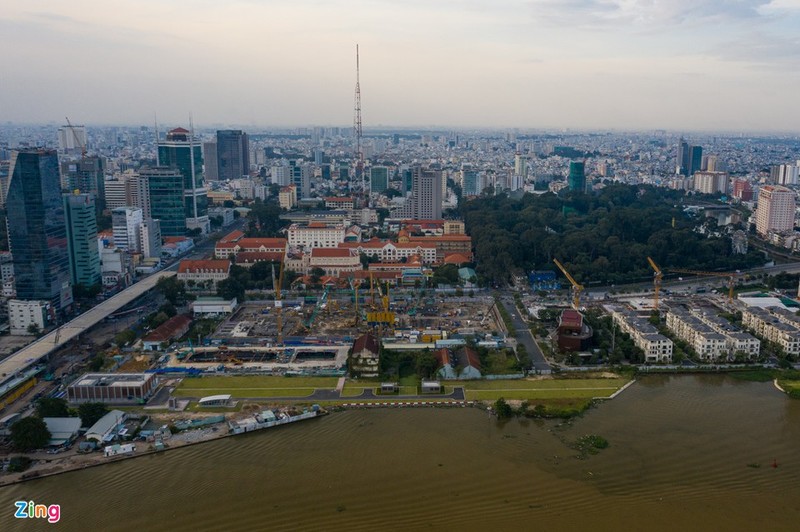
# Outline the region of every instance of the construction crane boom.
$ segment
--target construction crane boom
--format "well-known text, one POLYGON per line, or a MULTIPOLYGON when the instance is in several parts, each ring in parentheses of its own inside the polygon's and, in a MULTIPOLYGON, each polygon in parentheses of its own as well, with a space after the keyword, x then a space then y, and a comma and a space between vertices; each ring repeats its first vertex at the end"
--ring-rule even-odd
POLYGON ((68 127, 71 131, 76 144, 81 150, 81 158, 85 160, 87 153, 87 148, 85 144, 81 142, 74 127, 70 121, 68 117, 65 117, 68 127))
POLYGON ((282 314, 281 287, 283 282, 284 274, 284 261, 281 261, 277 284, 274 283, 274 265, 273 268, 273 280, 275 292, 275 304, 277 328, 277 339, 280 346, 283 342, 283 340, 282 327, 283 329, 282 314))
POLYGON ((572 305, 575 310, 580 310, 580 293, 584 290, 584 286, 579 283, 573 278, 562 264, 558 260, 554 258, 553 261, 559 269, 565 276, 568 279, 572 286, 572 290, 573 294, 572 299, 572 305))
POLYGON ((648 255, 647 260, 649 264, 654 271, 654 310, 658 311, 659 301, 659 294, 661 283, 663 277, 663 273, 661 270, 653 260, 648 255))

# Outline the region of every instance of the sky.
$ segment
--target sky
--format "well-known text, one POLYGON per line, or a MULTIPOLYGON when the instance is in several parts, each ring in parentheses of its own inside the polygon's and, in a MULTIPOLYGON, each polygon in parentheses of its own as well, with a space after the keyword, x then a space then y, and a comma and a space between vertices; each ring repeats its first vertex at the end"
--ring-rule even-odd
POLYGON ((190 115, 197 126, 348 126, 353 124, 356 42, 359 46, 363 127, 390 126, 490 127, 494 128, 663 129, 678 131, 800 131, 800 0, 85 0, 4 0, 0 15, 0 120, 27 123, 62 123, 65 115, 75 124, 152 124, 155 115, 162 124, 187 123, 190 115))

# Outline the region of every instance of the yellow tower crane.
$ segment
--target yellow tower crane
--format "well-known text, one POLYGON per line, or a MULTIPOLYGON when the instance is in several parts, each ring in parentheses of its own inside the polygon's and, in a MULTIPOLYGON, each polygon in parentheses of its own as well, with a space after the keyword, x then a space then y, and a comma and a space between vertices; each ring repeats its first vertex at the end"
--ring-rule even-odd
POLYGON ((281 288, 284 276, 284 261, 281 260, 278 280, 275 279, 274 264, 272 267, 272 271, 273 287, 275 291, 275 297, 274 306, 276 311, 277 333, 277 341, 279 345, 282 344, 283 339, 282 330, 283 326, 282 317, 282 311, 281 288))
POLYGON ((659 293, 663 276, 663 272, 661 270, 653 260, 653 259, 647 256, 647 260, 649 264, 654 271, 654 310, 658 311, 659 301, 659 293))
POLYGON ((572 286, 572 307, 576 310, 580 310, 580 295, 584 289, 584 286, 580 284, 570 275, 562 264, 558 260, 554 258, 553 261, 559 269, 565 276, 570 282, 572 286))
POLYGON ((728 297, 729 301, 733 301, 734 289, 738 275, 738 272, 714 272, 698 271, 685 269, 671 268, 668 272, 675 273, 683 273, 701 276, 724 277, 728 279, 728 297))

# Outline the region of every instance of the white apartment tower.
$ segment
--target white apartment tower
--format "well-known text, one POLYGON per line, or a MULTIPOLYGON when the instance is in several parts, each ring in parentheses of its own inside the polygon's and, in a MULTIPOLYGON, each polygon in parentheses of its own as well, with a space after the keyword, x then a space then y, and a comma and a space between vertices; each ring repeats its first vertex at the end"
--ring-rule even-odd
POLYGON ((790 189, 780 186, 767 185, 760 188, 755 216, 757 233, 764 236, 771 232, 781 233, 792 230, 794 226, 794 217, 796 204, 795 199, 795 193, 790 189))

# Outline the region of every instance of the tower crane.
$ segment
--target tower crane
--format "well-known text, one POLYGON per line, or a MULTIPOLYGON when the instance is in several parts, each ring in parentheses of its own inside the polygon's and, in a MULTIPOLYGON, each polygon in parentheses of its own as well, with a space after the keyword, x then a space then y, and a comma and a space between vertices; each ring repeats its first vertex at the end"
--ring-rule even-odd
POLYGON ((67 123, 67 127, 71 130, 76 146, 80 147, 81 153, 81 160, 85 159, 87 154, 87 149, 86 144, 81 142, 75 128, 70 121, 68 117, 65 117, 67 123))
POLYGON ((275 279, 274 264, 272 267, 273 288, 275 289, 275 300, 274 304, 276 312, 277 330, 277 339, 279 345, 283 343, 283 338, 282 329, 283 325, 282 318, 282 311, 281 288, 283 282, 284 272, 284 266, 285 260, 280 263, 279 275, 277 283, 275 279))
POLYGON ((554 258, 553 261, 559 269, 565 276, 570 282, 572 286, 572 307, 576 310, 580 310, 580 293, 584 290, 584 286, 577 282, 568 272, 565 268, 558 260, 554 258))
POLYGON ((658 311, 659 297, 659 293, 663 276, 663 273, 656 263, 648 255, 647 260, 649 264, 654 271, 654 310, 658 311))
POLYGON ((684 269, 672 268, 668 272, 679 273, 683 273, 701 276, 724 277, 728 279, 728 297, 729 301, 733 301, 735 283, 736 285, 736 280, 739 274, 738 272, 709 272, 684 269))

